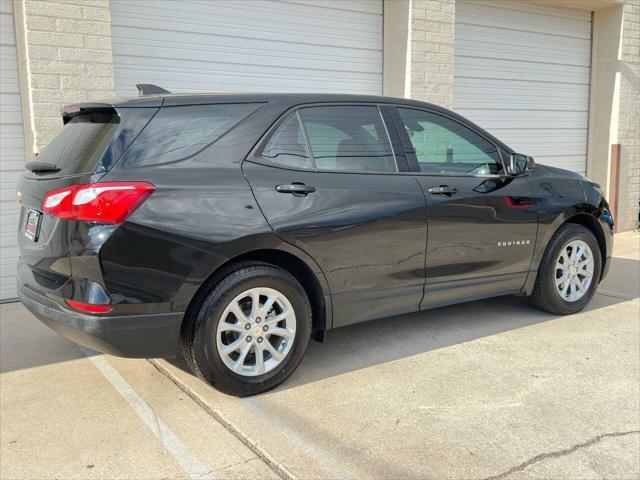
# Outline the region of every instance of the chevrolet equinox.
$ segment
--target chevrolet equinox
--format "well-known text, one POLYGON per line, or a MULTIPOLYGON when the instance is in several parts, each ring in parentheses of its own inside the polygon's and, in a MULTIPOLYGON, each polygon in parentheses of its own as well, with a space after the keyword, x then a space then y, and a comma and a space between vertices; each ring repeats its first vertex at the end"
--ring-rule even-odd
POLYGON ((613 221, 600 187, 577 173, 535 163, 470 121, 444 108, 410 99, 321 94, 174 94, 152 87, 154 93, 134 98, 73 104, 63 110, 64 129, 27 167, 19 187, 20 213, 18 284, 20 300, 44 323, 74 341, 109 354, 130 357, 167 357, 182 353, 193 372, 227 394, 245 396, 263 392, 283 382, 298 366, 312 337, 321 341, 326 330, 360 322, 483 298, 513 294, 529 296, 533 305, 555 314, 571 314, 586 307, 611 263, 613 221))

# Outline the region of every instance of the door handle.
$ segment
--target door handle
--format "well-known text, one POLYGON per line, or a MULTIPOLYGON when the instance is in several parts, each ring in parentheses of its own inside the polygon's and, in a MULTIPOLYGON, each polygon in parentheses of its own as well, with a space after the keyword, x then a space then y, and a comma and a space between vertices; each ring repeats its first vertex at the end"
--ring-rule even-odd
POLYGON ((286 193, 305 196, 316 191, 315 187, 307 185, 303 183, 295 183, 289 184, 276 186, 276 191, 280 193, 286 193))
POLYGON ((458 190, 454 187, 450 187, 447 185, 440 185, 442 186, 428 188, 428 191, 430 194, 437 195, 451 196, 457 193, 458 190))

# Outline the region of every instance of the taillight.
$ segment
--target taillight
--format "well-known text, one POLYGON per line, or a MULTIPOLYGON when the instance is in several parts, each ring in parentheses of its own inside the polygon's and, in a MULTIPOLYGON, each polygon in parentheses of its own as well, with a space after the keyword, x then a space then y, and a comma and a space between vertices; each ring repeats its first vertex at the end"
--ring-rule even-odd
POLYGON ((112 305, 108 305, 90 304, 85 303, 71 300, 65 300, 66 303, 72 308, 76 310, 88 313, 108 313, 113 309, 112 305))
POLYGON ((155 189, 155 185, 145 182, 106 182, 92 184, 76 185, 50 191, 43 197, 42 210, 47 213, 62 219, 118 224, 124 222, 146 199, 155 189))

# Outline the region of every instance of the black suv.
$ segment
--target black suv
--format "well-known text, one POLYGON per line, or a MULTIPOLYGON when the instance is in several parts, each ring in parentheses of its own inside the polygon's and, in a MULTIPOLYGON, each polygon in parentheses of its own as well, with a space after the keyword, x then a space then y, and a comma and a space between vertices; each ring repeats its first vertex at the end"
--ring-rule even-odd
POLYGON ((21 198, 19 285, 20 300, 43 322, 74 341, 109 354, 132 357, 174 356, 181 351, 193 372, 223 391, 237 396, 259 393, 280 384, 296 369, 311 337, 321 340, 326 330, 354 323, 499 295, 529 295, 534 305, 559 315, 580 311, 591 300, 610 263, 613 221, 599 186, 575 173, 534 163, 471 122, 446 109, 413 100, 386 97, 312 94, 163 95, 71 105, 63 111, 64 129, 27 168, 18 190, 21 198))

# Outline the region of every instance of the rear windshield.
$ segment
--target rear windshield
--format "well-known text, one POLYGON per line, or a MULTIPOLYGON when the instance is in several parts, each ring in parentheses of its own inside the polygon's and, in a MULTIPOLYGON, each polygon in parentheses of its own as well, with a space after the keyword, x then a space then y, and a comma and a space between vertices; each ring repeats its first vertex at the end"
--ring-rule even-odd
POLYGON ((112 138, 118 126, 118 116, 111 113, 91 113, 74 117, 65 125, 60 134, 43 149, 37 157, 38 161, 52 164, 61 169, 60 174, 67 175, 86 173, 92 172, 100 161, 112 138))
POLYGON ((262 104, 218 104, 208 105, 163 107, 142 132, 127 151, 121 161, 120 166, 127 168, 178 161, 194 155, 215 141, 256 110, 262 104))

